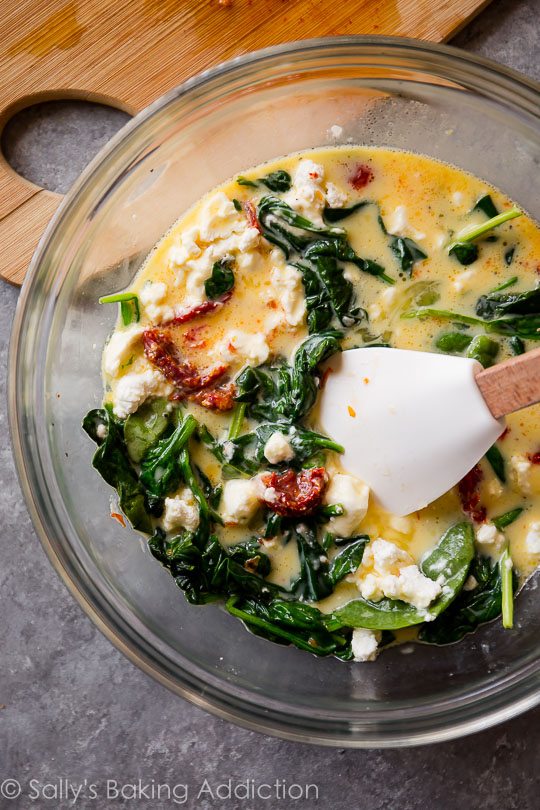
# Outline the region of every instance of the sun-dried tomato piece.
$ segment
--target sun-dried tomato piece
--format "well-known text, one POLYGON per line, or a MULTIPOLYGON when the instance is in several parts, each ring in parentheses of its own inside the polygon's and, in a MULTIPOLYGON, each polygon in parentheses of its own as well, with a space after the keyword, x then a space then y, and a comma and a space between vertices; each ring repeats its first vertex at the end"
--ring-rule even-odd
POLYGON ((235 406, 236 386, 232 383, 215 388, 208 388, 189 395, 189 399, 210 410, 225 411, 231 410, 235 406))
POLYGON ((367 186, 374 178, 374 173, 371 167, 365 164, 358 164, 353 174, 350 176, 348 181, 355 190, 360 190, 367 186))
POLYGON ((192 327, 185 332, 183 336, 183 339, 190 348, 204 348, 207 342, 202 336, 202 333, 206 330, 207 326, 203 324, 201 325, 192 327))
POLYGON ((256 228, 261 234, 262 232, 261 224, 258 219, 255 207, 253 203, 250 200, 243 202, 243 206, 244 212, 250 226, 256 228))
POLYGON ((483 478, 483 472, 479 466, 475 465, 464 477, 458 484, 458 491, 463 511, 475 522, 480 523, 485 522, 487 513, 485 506, 481 505, 478 489, 479 485, 483 478))
POLYGON ((528 454, 527 456, 530 462, 535 465, 540 464, 540 452, 536 452, 534 453, 528 454))
POLYGON ((231 298, 232 294, 232 290, 229 290, 218 299, 205 301, 195 306, 183 313, 161 324, 161 326, 178 326, 189 322, 198 317, 212 312, 219 308, 231 298))
POLYGON ((228 365, 219 365, 204 374, 198 371, 192 363, 181 358, 176 345, 171 338, 169 334, 156 328, 144 330, 142 337, 145 355, 149 361, 159 369, 166 379, 182 391, 197 391, 211 385, 219 379, 228 369, 228 365))
POLYGON ((288 470, 283 473, 272 472, 261 476, 261 480, 266 488, 265 495, 262 499, 266 506, 273 511, 283 516, 297 517, 309 515, 320 505, 327 482, 327 477, 324 467, 319 467, 300 471, 288 470))

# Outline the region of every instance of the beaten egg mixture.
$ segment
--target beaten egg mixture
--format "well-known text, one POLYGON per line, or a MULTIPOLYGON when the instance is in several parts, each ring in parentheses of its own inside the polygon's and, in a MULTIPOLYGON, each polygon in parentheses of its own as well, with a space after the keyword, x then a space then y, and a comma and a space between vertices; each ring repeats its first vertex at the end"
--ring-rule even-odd
MULTIPOLYGON (((355 255, 373 264, 367 269, 344 259, 340 267, 354 297, 353 314, 333 318, 324 328, 340 330, 341 349, 365 345, 388 345, 394 348, 437 351, 440 336, 452 332, 466 337, 457 340, 463 354, 482 328, 433 317, 402 317, 422 306, 472 315, 478 298, 516 276, 508 293, 536 287, 540 256, 540 231, 526 214, 504 222, 478 242, 478 258, 464 265, 447 248, 463 227, 483 224, 490 213, 475 205, 488 196, 497 213, 508 211, 514 203, 485 182, 453 167, 422 156, 379 148, 336 147, 295 154, 258 167, 210 192, 179 219, 152 251, 129 290, 137 299, 137 318, 125 326, 120 320, 103 353, 106 400, 118 425, 156 401, 165 402, 165 412, 191 413, 221 445, 221 460, 208 443, 190 438, 190 459, 218 494, 214 532, 223 547, 233 548, 252 537, 270 563, 264 580, 288 593, 302 574, 302 546, 266 529, 278 486, 267 472, 308 469, 310 464, 295 464, 294 429, 285 424, 266 438, 259 471, 254 475, 236 473, 227 466, 227 439, 235 413, 240 420, 238 435, 249 433, 258 425, 248 407, 238 415, 234 385, 245 368, 265 368, 276 359, 292 365, 296 351, 317 328, 309 314, 309 282, 299 260, 266 236, 280 233, 272 213, 266 218, 267 232, 260 224, 261 199, 270 196, 282 202, 316 229, 342 230, 355 255), (147 339, 150 330, 166 332, 174 355, 202 375, 225 369, 207 389, 220 391, 218 400, 178 394, 178 384, 147 339), (217 268, 233 274, 234 286, 208 304, 208 283, 217 268), (275 175, 286 179, 275 192, 260 179, 275 175)), ((323 598, 299 597, 328 615, 357 598, 375 605, 396 601, 422 613, 429 623, 430 609, 444 593, 445 584, 424 574, 421 561, 450 527, 466 520, 474 530, 475 554, 496 561, 504 550, 522 582, 537 566, 540 553, 540 406, 509 416, 507 430, 496 445, 504 470, 483 458, 471 477, 423 510, 404 518, 383 511, 366 485, 343 470, 339 453, 329 448, 315 462, 322 471, 316 532, 321 539, 320 566, 329 565, 347 539, 368 536, 359 565, 354 564, 323 598), (502 530, 492 519, 518 508, 523 510, 502 530)), ((196 532, 200 524, 200 504, 186 480, 179 479, 163 498, 151 521, 168 538, 196 532)), ((377 655, 383 632, 368 622, 352 630, 349 659, 370 661, 377 655)), ((517 350, 509 335, 490 334, 492 362, 504 360, 517 350)), ((316 403, 301 421, 310 430, 319 431, 316 403)), ((471 593, 478 584, 470 572, 462 586, 471 593)), ((314 379, 324 397, 324 370, 321 366, 314 379)), ((104 440, 108 428, 100 424, 96 434, 104 440)), ((292 514, 276 508, 278 516, 290 520, 292 514)), ((523 350, 536 344, 524 341, 523 350)))

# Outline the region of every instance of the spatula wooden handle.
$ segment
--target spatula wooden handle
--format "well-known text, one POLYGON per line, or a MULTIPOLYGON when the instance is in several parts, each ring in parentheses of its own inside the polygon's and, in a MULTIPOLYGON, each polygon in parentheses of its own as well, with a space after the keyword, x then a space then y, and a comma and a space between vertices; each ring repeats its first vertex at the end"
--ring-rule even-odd
POLYGON ((493 416, 498 418, 536 403, 540 402, 540 348, 517 356, 505 362, 479 372, 476 376, 476 382, 493 416))

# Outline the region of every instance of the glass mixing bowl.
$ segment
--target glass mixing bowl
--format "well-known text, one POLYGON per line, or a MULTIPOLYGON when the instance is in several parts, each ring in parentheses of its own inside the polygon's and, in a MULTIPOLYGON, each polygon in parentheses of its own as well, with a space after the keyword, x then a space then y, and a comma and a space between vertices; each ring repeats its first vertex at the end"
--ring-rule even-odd
POLYGON ((84 413, 101 402, 100 353, 115 320, 114 308, 98 306, 98 296, 127 286, 155 242, 176 218, 205 191, 245 168, 284 153, 337 142, 382 145, 415 151, 456 164, 495 184, 540 220, 540 200, 534 182, 540 160, 539 87, 507 69, 450 48, 401 39, 351 37, 298 42, 248 54, 196 77, 164 96, 127 125, 85 171, 52 221, 34 257, 20 297, 11 346, 10 415, 16 462, 30 512, 50 560, 93 621, 132 661, 175 692, 222 717, 254 729, 296 740, 357 747, 411 745, 451 738, 492 725, 536 704, 539 694, 538 609, 532 582, 518 600, 516 629, 504 632, 496 622, 455 646, 391 649, 372 664, 346 664, 334 659, 318 660, 298 650, 276 646, 253 636, 218 606, 190 607, 168 573, 149 555, 142 538, 110 518, 111 491, 90 466, 94 448, 79 426, 84 413))

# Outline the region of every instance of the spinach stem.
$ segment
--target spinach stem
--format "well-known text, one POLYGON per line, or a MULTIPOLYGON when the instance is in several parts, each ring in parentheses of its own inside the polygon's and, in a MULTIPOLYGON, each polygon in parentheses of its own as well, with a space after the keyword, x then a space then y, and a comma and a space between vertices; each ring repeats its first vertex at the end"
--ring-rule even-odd
POLYGON ((138 297, 135 293, 126 292, 120 293, 112 294, 99 298, 99 304, 115 303, 119 303, 121 316, 124 326, 128 326, 133 322, 138 322, 140 319, 140 313, 138 297))
POLYGON ((502 624, 505 629, 511 629, 513 626, 513 601, 512 560, 507 546, 499 559, 502 590, 502 624))
POLYGON ((469 242, 483 235, 494 228, 510 220, 522 215, 522 211, 516 207, 514 207, 491 218, 485 222, 479 225, 469 225, 456 234, 452 243, 448 245, 448 251, 452 250, 458 243, 469 242))
POLYGON ((231 421, 228 436, 229 440, 234 440, 240 435, 246 411, 247 403, 243 402, 239 402, 236 406, 231 421))
POLYGON ((502 283, 497 286, 490 291, 490 295, 504 290, 514 285, 518 282, 518 276, 513 276, 513 277, 502 283))

